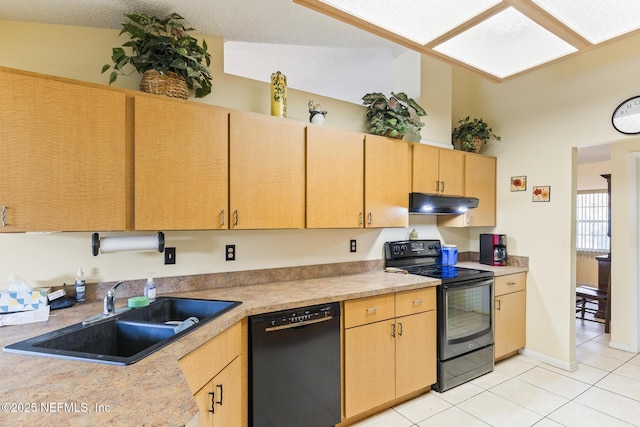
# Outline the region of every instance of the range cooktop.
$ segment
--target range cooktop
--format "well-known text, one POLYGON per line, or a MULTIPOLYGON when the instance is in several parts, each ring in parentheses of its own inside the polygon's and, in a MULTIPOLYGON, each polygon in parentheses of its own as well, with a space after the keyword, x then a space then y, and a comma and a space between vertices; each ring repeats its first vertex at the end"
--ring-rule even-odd
POLYGON ((406 271, 410 274, 418 275, 440 279, 444 283, 449 283, 473 279, 477 279, 494 276, 493 272, 488 271, 442 264, 442 247, 439 240, 410 240, 406 241, 385 242, 385 257, 386 267, 392 267, 401 269, 406 271))

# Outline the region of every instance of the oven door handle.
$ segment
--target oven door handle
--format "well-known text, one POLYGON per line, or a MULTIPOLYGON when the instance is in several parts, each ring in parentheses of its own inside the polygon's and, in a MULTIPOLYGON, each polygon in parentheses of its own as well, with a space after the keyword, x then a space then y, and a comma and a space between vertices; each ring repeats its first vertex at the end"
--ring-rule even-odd
POLYGON ((442 288, 447 290, 452 289, 465 289, 485 286, 494 283, 494 277, 479 281, 471 281, 463 283, 455 283, 441 284, 442 288))

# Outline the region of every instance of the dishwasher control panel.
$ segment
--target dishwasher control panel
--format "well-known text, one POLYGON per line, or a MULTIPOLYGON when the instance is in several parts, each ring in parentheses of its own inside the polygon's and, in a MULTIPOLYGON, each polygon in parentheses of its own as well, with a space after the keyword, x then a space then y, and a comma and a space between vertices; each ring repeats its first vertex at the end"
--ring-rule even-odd
POLYGON ((326 320, 339 316, 339 307, 335 304, 322 305, 278 312, 261 315, 266 324, 265 326, 270 329, 277 329, 300 326, 326 320))

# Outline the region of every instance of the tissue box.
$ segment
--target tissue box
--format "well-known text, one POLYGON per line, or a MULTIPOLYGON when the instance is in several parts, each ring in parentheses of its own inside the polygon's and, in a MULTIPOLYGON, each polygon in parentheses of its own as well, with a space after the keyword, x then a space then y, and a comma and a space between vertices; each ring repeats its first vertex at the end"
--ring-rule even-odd
POLYGON ((47 305, 47 298, 48 288, 37 288, 31 291, 0 291, 0 313, 16 312, 21 311, 35 310, 43 307, 47 305))

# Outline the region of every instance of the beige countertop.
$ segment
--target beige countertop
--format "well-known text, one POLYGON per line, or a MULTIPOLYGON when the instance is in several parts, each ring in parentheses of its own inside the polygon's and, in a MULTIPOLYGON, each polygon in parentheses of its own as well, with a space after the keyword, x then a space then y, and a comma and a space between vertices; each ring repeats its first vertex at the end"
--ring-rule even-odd
MULTIPOLYGON (((243 318, 250 315, 310 305, 344 300, 438 285, 441 281, 420 276, 373 271, 357 274, 321 278, 274 282, 258 285, 225 287, 176 293, 172 296, 242 301, 241 305, 197 329, 133 365, 120 366, 0 352, 0 373, 3 385, 0 394, 0 425, 79 426, 92 425, 181 426, 190 421, 198 412, 195 402, 179 367, 178 360, 243 318)), ((52 312, 47 322, 0 328, 0 347, 74 324, 102 311, 102 302, 91 302, 52 312)), ((458 265, 494 271, 497 276, 525 271, 527 267, 491 267, 465 261, 458 265)), ((126 304, 126 298, 117 301, 117 307, 126 304)))

